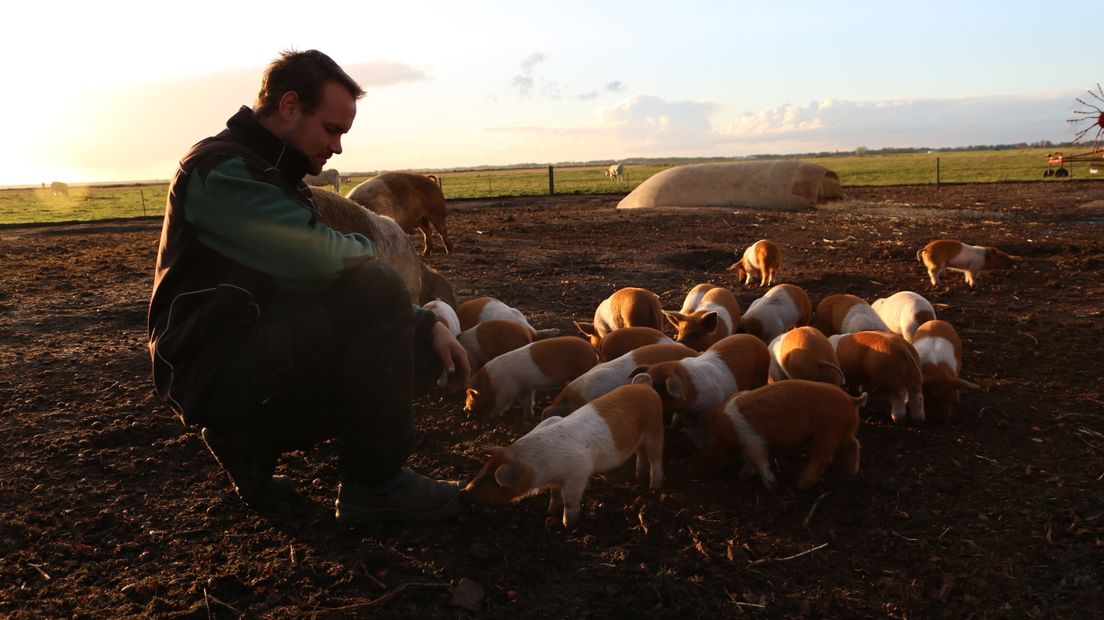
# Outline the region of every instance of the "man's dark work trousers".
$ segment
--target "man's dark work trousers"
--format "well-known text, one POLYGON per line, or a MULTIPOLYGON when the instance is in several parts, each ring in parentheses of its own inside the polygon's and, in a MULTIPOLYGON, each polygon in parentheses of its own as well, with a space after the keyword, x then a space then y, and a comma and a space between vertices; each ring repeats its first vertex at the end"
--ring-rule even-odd
POLYGON ((410 455, 414 440, 412 423, 414 324, 409 294, 396 272, 380 260, 371 260, 350 269, 335 283, 319 293, 289 295, 266 304, 256 322, 246 327, 228 361, 216 377, 202 411, 202 424, 215 430, 254 429, 262 458, 274 460, 285 451, 308 448, 323 439, 337 438, 342 478, 369 486, 392 478, 410 455))

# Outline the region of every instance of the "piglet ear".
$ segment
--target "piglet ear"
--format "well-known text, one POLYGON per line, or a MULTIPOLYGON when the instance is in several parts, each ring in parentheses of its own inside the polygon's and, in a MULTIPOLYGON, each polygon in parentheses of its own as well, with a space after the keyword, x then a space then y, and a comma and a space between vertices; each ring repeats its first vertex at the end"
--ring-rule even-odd
POLYGON ((596 335, 596 330, 595 326, 591 323, 579 322, 574 322, 574 325, 584 334, 588 336, 592 336, 596 335))
MULTIPOLYGON (((648 365, 639 365, 631 370, 628 374, 628 378, 633 379, 636 383, 635 378, 640 374, 646 374, 649 367, 648 365)), ((650 376, 649 381, 650 383, 650 376)))
POLYGON ((673 374, 667 378, 665 387, 667 392, 672 398, 681 399, 685 397, 681 378, 677 374, 673 374))
POLYGON ((652 377, 645 372, 637 372, 638 368, 630 374, 632 384, 646 384, 649 386, 653 385, 652 377))
POLYGON ((670 324, 677 328, 686 320, 685 316, 677 312, 662 311, 664 316, 670 324))
POLYGON ((525 485, 525 471, 523 467, 519 465, 511 463, 504 463, 495 470, 495 480, 501 486, 519 493, 526 490, 525 485))
POLYGON ((702 316, 702 325, 707 333, 710 333, 716 330, 718 323, 718 316, 716 312, 710 311, 703 315, 702 316))

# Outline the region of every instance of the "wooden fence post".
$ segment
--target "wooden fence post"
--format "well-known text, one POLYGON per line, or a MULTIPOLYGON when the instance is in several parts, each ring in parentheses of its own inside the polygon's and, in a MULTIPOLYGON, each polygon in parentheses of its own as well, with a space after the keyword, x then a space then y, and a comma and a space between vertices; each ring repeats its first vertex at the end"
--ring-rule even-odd
POLYGON ((144 192, 140 187, 140 194, 142 205, 143 212, 143 216, 147 215, 146 207, 146 203, 144 197, 144 192))
POLYGON ((936 159, 936 185, 939 189, 941 180, 940 169, 940 159, 938 156, 936 159))
POLYGON ((554 184, 554 179, 553 166, 549 164, 548 169, 548 177, 549 191, 549 195, 555 195, 554 184))

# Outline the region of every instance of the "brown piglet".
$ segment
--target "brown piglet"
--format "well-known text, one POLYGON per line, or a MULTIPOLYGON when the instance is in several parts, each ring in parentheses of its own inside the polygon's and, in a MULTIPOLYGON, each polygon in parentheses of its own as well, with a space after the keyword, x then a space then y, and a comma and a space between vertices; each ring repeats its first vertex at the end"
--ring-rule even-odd
POLYGON ((617 329, 633 326, 646 326, 662 331, 664 319, 659 297, 647 289, 635 287, 627 287, 618 290, 601 302, 595 312, 592 323, 576 322, 576 327, 589 337, 593 346, 598 347, 603 337, 617 329))
POLYGON ((783 381, 737 394, 707 414, 700 426, 688 432, 701 449, 691 457, 690 466, 694 473, 713 473, 723 467, 732 451, 737 450, 744 456, 743 478, 757 471, 766 489, 773 490, 777 485, 776 476, 770 471, 770 451, 808 449, 809 460, 798 481, 798 488, 808 488, 818 481, 837 455, 841 455, 846 475, 850 477, 859 472, 860 444, 855 435, 859 425, 858 408, 867 402, 867 394, 854 398, 839 388, 823 383, 796 379, 783 381))

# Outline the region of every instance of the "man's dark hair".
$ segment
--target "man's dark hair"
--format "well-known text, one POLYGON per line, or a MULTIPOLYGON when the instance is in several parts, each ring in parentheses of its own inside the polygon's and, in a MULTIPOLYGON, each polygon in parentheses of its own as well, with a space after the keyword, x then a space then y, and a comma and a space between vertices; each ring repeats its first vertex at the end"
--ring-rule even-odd
POLYGON ((290 90, 296 92, 305 113, 311 114, 321 103, 324 85, 331 81, 337 82, 346 88, 355 100, 366 94, 357 83, 327 55, 317 50, 298 51, 287 50, 269 64, 262 77, 261 87, 253 108, 256 115, 261 118, 267 117, 276 111, 281 97, 290 90))

